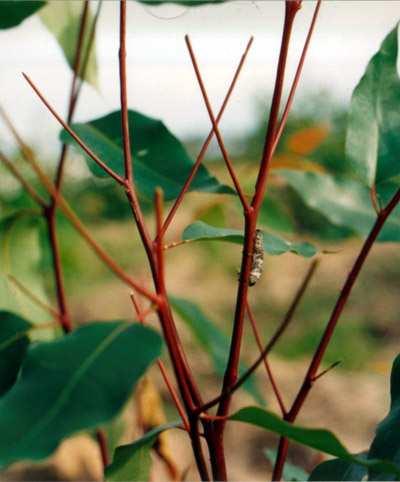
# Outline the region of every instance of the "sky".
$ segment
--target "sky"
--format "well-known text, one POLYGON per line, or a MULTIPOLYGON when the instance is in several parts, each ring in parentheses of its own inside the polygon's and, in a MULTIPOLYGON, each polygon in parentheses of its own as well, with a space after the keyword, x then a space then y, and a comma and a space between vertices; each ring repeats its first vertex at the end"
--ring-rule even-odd
MULTIPOLYGON (((128 71, 129 107, 154 117, 161 118, 176 135, 183 137, 195 135, 207 135, 210 125, 184 42, 184 34, 190 35, 210 97, 216 111, 221 103, 246 43, 251 34, 256 38, 232 99, 221 124, 222 133, 228 137, 249 129, 255 121, 255 99, 267 103, 273 84, 283 21, 284 1, 261 1, 237 0, 226 4, 190 8, 174 5, 151 7, 129 1, 128 16, 128 71)), ((299 99, 307 93, 325 90, 338 100, 347 103, 370 58, 378 48, 383 39, 400 17, 400 1, 337 1, 325 0, 323 4, 304 69, 298 92, 299 99)), ((28 73, 61 114, 65 112, 71 74, 57 44, 37 18, 30 18, 18 27, 0 32, 0 102, 8 112, 28 142, 32 142, 45 153, 52 153, 57 147, 58 126, 39 102, 21 76, 22 71, 28 73)), ((92 119, 119 108, 118 65, 118 2, 106 0, 100 21, 96 47, 99 65, 99 91, 87 86, 83 90, 76 117, 80 121, 92 119)), ((286 89, 290 84, 316 2, 309 0, 304 2, 296 20, 288 62, 286 89)), ((0 137, 6 145, 10 145, 10 139, 0 125, 0 137)))

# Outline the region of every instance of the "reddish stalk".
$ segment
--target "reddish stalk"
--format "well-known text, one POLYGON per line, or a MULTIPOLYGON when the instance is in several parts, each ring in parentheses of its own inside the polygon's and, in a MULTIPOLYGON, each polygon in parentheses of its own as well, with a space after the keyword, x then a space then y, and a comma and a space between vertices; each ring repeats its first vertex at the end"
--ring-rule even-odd
POLYGON ((68 333, 72 331, 73 328, 66 299, 65 285, 63 279, 63 274, 60 249, 56 232, 56 227, 55 206, 53 203, 52 206, 43 208, 43 214, 47 222, 49 243, 50 244, 53 261, 54 278, 56 290, 56 296, 60 314, 59 315, 59 319, 64 333, 68 333))
POLYGON ((185 40, 191 60, 199 85, 208 113, 216 137, 224 160, 232 180, 245 212, 247 212, 249 207, 245 194, 244 194, 229 156, 220 133, 217 122, 214 116, 205 86, 201 76, 196 57, 193 50, 189 36, 185 34, 185 40))
POLYGON ((82 68, 79 74, 81 78, 74 92, 73 97, 71 102, 73 110, 75 108, 75 104, 79 98, 82 86, 83 86, 84 82, 82 78, 85 78, 85 75, 92 51, 93 44, 95 39, 98 21, 103 3, 103 0, 98 0, 97 7, 92 24, 90 34, 89 32, 87 46, 82 64, 82 68))
POLYGON ((121 122, 124 157, 124 163, 125 179, 130 186, 133 182, 132 157, 131 153, 130 138, 128 116, 127 84, 126 65, 126 0, 121 0, 120 5, 120 37, 119 60, 120 95, 121 113, 121 122))
MULTIPOLYGON (((186 408, 189 415, 189 431, 194 455, 199 472, 202 480, 206 481, 210 480, 210 478, 201 443, 198 427, 198 419, 192 415, 195 407, 194 403, 198 401, 192 399, 194 393, 190 393, 190 385, 188 382, 186 373, 178 373, 184 371, 182 364, 176 362, 180 360, 175 356, 183 353, 177 352, 176 339, 172 341, 176 344, 170 352, 173 360, 177 368, 178 383, 180 383, 181 391, 184 395, 184 401, 187 405, 186 408), (186 377, 180 380, 180 376, 186 377)), ((155 196, 156 228, 158 241, 155 245, 156 258, 157 262, 157 289, 161 296, 164 302, 160 310, 164 309, 168 311, 167 295, 165 285, 164 261, 163 239, 161 232, 163 221, 162 217, 163 209, 163 198, 161 189, 156 189, 155 196)), ((169 316, 163 313, 164 325, 167 329, 168 325, 164 322, 169 320, 169 316)))
MULTIPOLYGON (((164 236, 175 215, 177 210, 181 204, 185 195, 189 189, 192 182, 202 162, 206 152, 214 134, 214 129, 211 129, 203 145, 179 194, 169 212, 165 220, 161 231, 164 236)), ((222 104, 215 121, 217 125, 223 116, 224 112, 235 86, 253 41, 253 37, 250 37, 245 50, 242 56, 231 83, 222 104)))
MULTIPOLYGON (((267 375, 269 381, 271 385, 277 401, 281 411, 282 415, 285 416, 286 410, 282 395, 278 387, 275 379, 273 375, 272 370, 266 356, 263 360, 267 375)), ((248 316, 257 345, 261 354, 264 348, 254 315, 252 311, 248 302, 246 307, 248 316)))
MULTIPOLYGON (((189 425, 184 408, 182 405, 177 392, 168 374, 168 372, 162 360, 158 359, 157 364, 162 376, 165 383, 176 408, 182 420, 183 425, 185 429, 189 432, 189 425)), ((141 324, 145 324, 145 314, 140 307, 138 302, 135 297, 133 293, 131 293, 131 299, 138 319, 141 324)))
MULTIPOLYGON (((260 207, 264 198, 266 187, 266 183, 274 150, 274 143, 278 127, 278 119, 284 82, 286 67, 288 53, 291 35, 295 17, 301 5, 301 0, 286 0, 285 5, 285 18, 279 57, 276 78, 265 141, 263 153, 258 177, 255 188, 255 193, 251 205, 257 212, 260 207)), ((283 129, 284 123, 281 124, 283 129)))
MULTIPOLYGON (((400 188, 392 198, 388 205, 380 211, 375 223, 364 243, 361 250, 352 267, 345 281, 342 289, 339 295, 319 344, 314 354, 302 384, 296 397, 285 419, 289 422, 293 423, 305 402, 316 378, 317 373, 327 348, 332 338, 335 329, 354 286, 373 245, 380 233, 388 217, 400 201, 400 188)), ((288 445, 287 439, 281 438, 273 474, 273 480, 281 480, 284 465, 286 460, 288 445)))
MULTIPOLYGON (((196 398, 196 403, 201 400, 199 393, 189 367, 176 329, 168 302, 164 279, 164 258, 160 253, 163 249, 162 242, 158 242, 153 245, 147 229, 133 182, 133 174, 129 125, 127 99, 126 52, 126 0, 120 0, 120 47, 119 51, 121 106, 121 122, 124 151, 124 166, 125 172, 124 185, 127 197, 148 258, 152 273, 154 283, 162 301, 162 306, 159 306, 158 315, 170 348, 170 354, 176 373, 178 382, 185 386, 184 391, 191 395, 184 400, 189 408, 193 403, 192 397, 196 398)), ((157 225, 157 229, 161 234, 162 222, 157 225)), ((162 194, 156 195, 156 211, 158 199, 162 194)), ((186 396, 181 392, 184 399, 186 396)))
MULTIPOLYGON (((258 215, 264 196, 268 171, 273 152, 272 147, 277 127, 279 108, 282 94, 285 70, 290 38, 295 15, 300 7, 300 1, 286 1, 285 19, 275 84, 263 155, 257 180, 253 199, 250 208, 245 211, 245 223, 243 252, 238 290, 229 357, 225 373, 217 415, 226 416, 229 410, 232 388, 237 381, 241 347, 242 343, 245 311, 247 300, 249 278, 252 262, 252 254, 258 215)), ((216 437, 217 439, 216 450, 219 457, 223 459, 223 434, 225 422, 215 422, 216 437)), ((226 480, 226 471, 224 466, 218 475, 220 480, 226 480)))
POLYGON ((284 128, 286 124, 288 116, 290 112, 301 75, 311 39, 313 34, 316 22, 320 9, 322 0, 317 0, 317 2, 312 19, 306 38, 306 39, 300 58, 288 97, 285 107, 280 120, 278 128, 276 132, 275 138, 272 149, 273 153, 274 153, 278 144, 284 128))

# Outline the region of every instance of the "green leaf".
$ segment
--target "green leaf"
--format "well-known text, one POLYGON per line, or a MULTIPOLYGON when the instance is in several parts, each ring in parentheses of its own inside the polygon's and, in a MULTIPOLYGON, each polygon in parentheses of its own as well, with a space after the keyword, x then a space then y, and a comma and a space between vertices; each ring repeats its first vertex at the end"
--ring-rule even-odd
POLYGON ((5 311, 0 311, 0 397, 9 390, 14 383, 18 374, 29 344, 29 338, 27 334, 32 325, 17 315, 13 313, 5 311))
POLYGON ((400 478, 400 467, 390 462, 379 460, 366 460, 361 457, 352 455, 332 432, 324 429, 313 429, 295 426, 281 419, 273 413, 258 407, 245 407, 234 414, 229 418, 234 421, 244 422, 276 433, 289 439, 301 444, 336 457, 345 460, 367 467, 374 467, 374 469, 379 469, 386 473, 392 473, 400 478))
POLYGON ((115 449, 112 463, 105 469, 105 480, 108 482, 128 481, 137 482, 149 480, 151 461, 150 452, 159 434, 166 430, 177 427, 178 423, 169 423, 158 427, 148 432, 141 438, 130 444, 120 446, 115 449))
MULTIPOLYGON (((283 474, 283 480, 288 481, 286 482, 293 481, 304 481, 308 479, 308 474, 300 467, 294 465, 289 462, 286 462, 284 467, 283 474)), ((267 458, 270 462, 272 466, 274 466, 277 454, 277 451, 275 450, 266 449, 264 452, 267 458)))
MULTIPOLYGON (((216 371, 221 376, 223 376, 226 365, 230 347, 229 338, 218 328, 214 322, 210 320, 198 306, 192 302, 181 298, 171 297, 170 301, 173 308, 180 317, 186 324, 199 344, 209 355, 212 361, 216 371)), ((266 404, 252 376, 244 383, 244 388, 259 404, 266 404)), ((241 373, 246 370, 245 364, 241 364, 240 369, 241 373)))
POLYGON ((293 233, 295 227, 294 222, 292 218, 288 212, 282 207, 282 205, 270 196, 267 196, 263 202, 260 212, 259 218, 259 222, 263 225, 270 229, 287 233, 293 233))
MULTIPOLYGON (((177 196, 191 169, 193 162, 182 144, 167 128, 160 120, 154 119, 135 111, 128 111, 129 123, 132 142, 132 151, 135 179, 140 195, 143 199, 153 201, 155 187, 161 187, 167 200, 173 199, 177 196)), ((90 121, 84 124, 76 124, 72 126, 75 131, 90 148, 113 170, 122 175, 124 167, 121 128, 120 111, 116 111, 101 118, 90 121)), ((215 177, 211 175, 205 167, 201 166, 191 185, 191 190, 202 191, 214 193, 233 193, 232 189, 226 186, 221 185, 215 177)), ((108 177, 91 159, 87 158, 90 169, 97 177, 108 177)), ((66 131, 61 131, 61 138, 64 142, 75 144, 75 142, 66 131)))
MULTIPOLYGON (((367 474, 367 468, 365 467, 347 460, 334 459, 323 462, 313 469, 308 480, 311 481, 362 481, 367 474)), ((357 457, 365 459, 365 454, 361 454, 357 457)))
MULTIPOLYGON (((51 1, 38 13, 43 23, 49 31, 54 36, 62 50, 65 57, 72 70, 74 66, 76 51, 76 45, 78 41, 81 19, 83 4, 85 2, 81 1, 67 1, 59 2, 51 1)), ((98 80, 98 72, 95 39, 92 44, 91 49, 87 63, 85 75, 78 75, 82 78, 97 88, 98 80)), ((91 27, 93 23, 93 16, 89 10, 82 46, 81 61, 81 67, 86 58, 91 34, 91 27)))
POLYGON ((45 5, 46 1, 32 0, 2 0, 0 3, 0 29, 6 29, 17 26, 30 16, 36 13, 39 9, 45 5))
MULTIPOLYGON (((223 241, 238 244, 243 244, 244 237, 241 231, 234 229, 220 228, 212 226, 200 221, 198 221, 185 228, 181 238, 185 241, 208 241, 206 240, 223 241)), ((289 252, 305 257, 313 257, 316 253, 316 248, 307 242, 296 243, 285 240, 275 235, 264 232, 264 249, 267 254, 274 255, 280 255, 289 252)))
POLYGON ((154 331, 144 327, 123 322, 95 322, 82 327, 56 341, 39 343, 30 348, 24 362, 18 380, 0 401, 0 466, 6 466, 13 462, 25 459, 38 460, 47 457, 55 450, 62 439, 82 430, 93 428, 113 418, 121 409, 131 393, 134 385, 153 361, 161 354, 161 339, 154 331))
MULTIPOLYGON (((371 445, 368 458, 384 458, 400 465, 400 439, 399 435, 400 413, 400 354, 394 359, 391 375, 391 404, 389 412, 382 422, 378 425, 375 437, 371 445)), ((369 473, 369 480, 396 480, 382 470, 371 469, 369 473)))
MULTIPOLYGON (((359 183, 347 178, 341 178, 328 175, 313 173, 304 173, 292 171, 281 171, 280 173, 284 178, 296 191, 307 205, 321 213, 333 224, 351 229, 359 235, 364 236, 368 235, 376 219, 376 214, 371 205, 369 192, 368 188, 359 183)), ((386 222, 378 239, 381 242, 400 242, 400 207, 397 207, 386 222)))
POLYGON ((371 187, 378 183, 388 180, 400 175, 400 159, 398 154, 400 150, 400 81, 397 70, 398 44, 398 27, 396 26, 386 37, 379 50, 371 59, 363 76, 354 91, 351 102, 348 124, 346 144, 346 153, 355 174, 360 181, 371 187))

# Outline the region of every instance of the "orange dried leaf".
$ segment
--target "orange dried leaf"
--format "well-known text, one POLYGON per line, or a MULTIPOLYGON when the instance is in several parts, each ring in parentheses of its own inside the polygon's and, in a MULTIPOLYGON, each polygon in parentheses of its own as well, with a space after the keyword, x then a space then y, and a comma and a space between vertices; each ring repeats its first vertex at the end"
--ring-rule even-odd
POLYGON ((322 124, 302 129, 291 135, 286 144, 288 149, 292 152, 299 155, 307 155, 316 150, 322 143, 327 137, 329 133, 329 126, 322 124))

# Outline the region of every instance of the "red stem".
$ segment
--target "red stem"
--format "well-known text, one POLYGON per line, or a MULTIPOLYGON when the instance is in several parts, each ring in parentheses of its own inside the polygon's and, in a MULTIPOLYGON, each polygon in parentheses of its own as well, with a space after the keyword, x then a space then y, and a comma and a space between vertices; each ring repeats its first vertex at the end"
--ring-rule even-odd
POLYGON ((322 0, 318 0, 316 5, 310 26, 307 35, 306 39, 294 78, 283 113, 276 133, 275 138, 272 149, 274 153, 282 134, 290 111, 293 103, 294 98, 298 85, 301 75, 311 39, 313 34, 317 18, 319 13, 322 0))
MULTIPOLYGON (((193 414, 195 406, 192 399, 193 395, 190 382, 188 379, 181 361, 177 363, 179 359, 178 355, 184 355, 179 350, 175 336, 172 336, 172 341, 174 345, 171 351, 177 370, 176 374, 181 390, 189 417, 189 422, 190 436, 194 455, 199 472, 202 480, 209 481, 210 479, 206 462, 204 456, 198 429, 198 419, 193 414)), ((160 309, 161 314, 164 321, 164 326, 169 337, 171 329, 169 310, 165 285, 163 239, 161 232, 163 222, 162 218, 163 208, 163 198, 161 189, 156 189, 155 198, 156 225, 158 242, 155 245, 157 264, 157 291, 162 297, 163 303, 160 309), (165 313, 161 312, 164 308, 165 313)), ((195 405, 197 400, 194 401, 195 405)))
POLYGON ((120 95, 121 111, 121 121, 123 145, 125 178, 127 182, 131 185, 133 181, 132 156, 131 153, 130 138, 128 116, 127 86, 126 63, 126 0, 121 0, 120 7, 120 37, 119 60, 120 95))
MULTIPOLYGON (((196 404, 201 403, 201 398, 184 353, 176 328, 168 301, 164 281, 164 265, 162 244, 161 240, 153 245, 147 229, 133 181, 133 174, 128 112, 126 64, 126 0, 120 0, 120 47, 119 51, 121 106, 121 122, 124 151, 124 159, 125 175, 123 183, 128 200, 147 255, 156 289, 161 301, 157 311, 169 351, 178 384, 187 410, 194 409, 193 398, 196 404)), ((162 224, 157 226, 160 233, 162 224)))
MULTIPOLYGON (((400 188, 386 207, 380 211, 375 223, 363 245, 361 250, 352 267, 346 279, 342 289, 339 295, 319 344, 314 354, 300 389, 285 419, 289 422, 294 422, 303 405, 305 402, 310 391, 325 353, 344 308, 373 245, 380 233, 387 219, 400 200, 400 188)), ((286 440, 281 440, 273 475, 273 480, 279 480, 281 479, 286 458, 288 441, 286 440)))
POLYGON ((286 0, 285 5, 285 18, 281 44, 274 90, 270 112, 268 125, 260 168, 255 188, 255 193, 252 202, 253 207, 257 212, 260 207, 264 198, 267 178, 268 176, 272 157, 274 152, 274 142, 278 127, 278 121, 279 111, 283 89, 287 59, 292 29, 295 17, 300 7, 301 2, 294 0, 286 0))
MULTIPOLYGON (((182 405, 177 392, 168 374, 168 372, 163 362, 159 359, 157 362, 158 367, 172 399, 177 410, 182 420, 183 425, 187 432, 189 432, 189 423, 187 419, 184 407, 182 405)), ((141 308, 134 294, 131 292, 131 298, 135 311, 138 321, 142 324, 146 323, 145 317, 145 313, 141 308)))

